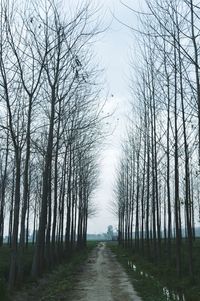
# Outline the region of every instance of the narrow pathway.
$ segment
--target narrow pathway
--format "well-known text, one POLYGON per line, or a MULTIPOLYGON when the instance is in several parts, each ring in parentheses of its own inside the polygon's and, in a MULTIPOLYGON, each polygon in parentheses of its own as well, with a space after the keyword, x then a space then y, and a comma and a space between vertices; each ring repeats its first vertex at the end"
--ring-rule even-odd
POLYGON ((100 243, 96 249, 92 253, 89 259, 82 272, 78 276, 76 288, 72 291, 68 297, 68 300, 73 301, 142 301, 135 291, 125 272, 122 267, 117 261, 114 254, 106 247, 105 243, 100 243))

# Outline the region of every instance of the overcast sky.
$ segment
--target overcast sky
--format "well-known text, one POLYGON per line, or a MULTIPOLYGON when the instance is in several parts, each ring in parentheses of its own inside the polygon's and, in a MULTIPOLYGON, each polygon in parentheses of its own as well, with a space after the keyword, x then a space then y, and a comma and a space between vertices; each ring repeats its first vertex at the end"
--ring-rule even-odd
MULTIPOLYGON (((102 4, 103 8, 101 9, 105 12, 104 23, 107 24, 111 23, 109 29, 104 33, 102 37, 97 43, 95 48, 100 65, 104 67, 107 86, 109 89, 109 95, 105 110, 109 112, 113 110, 116 111, 112 117, 112 123, 115 130, 113 134, 106 139, 104 149, 101 154, 100 177, 100 183, 94 198, 94 202, 98 207, 98 215, 89 220, 88 229, 88 233, 99 233, 106 232, 108 225, 112 225, 117 228, 117 220, 112 213, 111 206, 114 196, 113 190, 116 177, 116 169, 120 154, 120 142, 123 138, 123 133, 125 130, 126 117, 128 108, 128 103, 130 99, 129 79, 130 73, 130 49, 133 48, 135 43, 134 38, 129 29, 118 22, 113 16, 114 15, 123 22, 130 24, 128 25, 136 26, 137 20, 136 16, 121 4, 119 0, 92 0, 102 4)), ((138 1, 128 0, 124 0, 124 2, 135 9, 138 9, 138 1)))
MULTIPOLYGON (((105 111, 110 112, 115 112, 109 122, 115 130, 108 138, 104 140, 103 146, 103 150, 100 155, 100 170, 99 185, 94 196, 94 203, 98 208, 98 215, 88 220, 88 233, 106 233, 108 225, 112 225, 117 229, 117 218, 112 214, 111 205, 114 200, 114 195, 113 191, 116 178, 116 170, 119 160, 121 143, 126 125, 126 116, 131 112, 128 110, 130 98, 129 80, 130 72, 130 54, 136 47, 136 42, 133 35, 129 29, 118 22, 113 16, 125 23, 131 26, 137 26, 137 17, 119 2, 121 0, 89 0, 97 6, 102 6, 101 10, 103 18, 103 24, 107 26, 111 24, 94 46, 99 65, 105 69, 105 79, 106 77, 105 92, 109 91, 108 96, 108 100, 105 107, 105 111)), ((66 2, 66 11, 69 7, 73 10, 78 4, 82 4, 86 0, 62 0, 66 2)), ((140 9, 140 4, 145 0, 122 0, 129 6, 135 9, 140 9)))

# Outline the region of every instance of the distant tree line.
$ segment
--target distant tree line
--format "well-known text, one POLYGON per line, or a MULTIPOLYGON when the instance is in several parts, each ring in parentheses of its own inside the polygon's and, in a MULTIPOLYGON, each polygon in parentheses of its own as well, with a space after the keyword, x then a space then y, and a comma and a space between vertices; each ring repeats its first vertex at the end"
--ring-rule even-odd
POLYGON ((172 253, 175 249, 176 257, 176 269, 179 276, 183 273, 183 247, 186 248, 188 272, 192 279, 194 275, 194 265, 193 250, 195 238, 195 227, 199 221, 200 215, 200 72, 200 22, 199 18, 200 12, 199 2, 192 0, 153 0, 146 2, 146 12, 136 12, 130 8, 137 16, 140 24, 138 28, 132 28, 139 42, 139 52, 136 56, 139 63, 132 64, 134 70, 132 82, 133 98, 132 104, 133 112, 126 140, 123 145, 123 152, 118 169, 118 177, 116 186, 117 212, 119 223, 119 240, 122 245, 132 247, 158 262, 164 253, 172 264, 172 253), (172 244, 176 247, 172 249, 172 244))
POLYGON ((33 232, 32 243, 35 247, 31 273, 32 277, 37 277, 48 267, 60 261, 74 246, 81 247, 86 244, 86 237, 88 216, 92 214, 93 208, 91 198, 96 185, 98 172, 97 159, 97 145, 102 136, 102 105, 100 101, 100 94, 101 86, 96 84, 100 70, 94 63, 91 45, 99 31, 99 21, 96 15, 97 11, 86 2, 65 14, 65 1, 58 4, 56 0, 32 1, 12 1, 2 0, 0 6, 0 163, 0 247, 2 247, 5 233, 5 225, 8 224, 8 243, 11 248, 11 257, 9 279, 9 289, 13 288, 15 284, 23 280, 24 276, 23 256, 29 246, 28 242, 29 232, 33 232))

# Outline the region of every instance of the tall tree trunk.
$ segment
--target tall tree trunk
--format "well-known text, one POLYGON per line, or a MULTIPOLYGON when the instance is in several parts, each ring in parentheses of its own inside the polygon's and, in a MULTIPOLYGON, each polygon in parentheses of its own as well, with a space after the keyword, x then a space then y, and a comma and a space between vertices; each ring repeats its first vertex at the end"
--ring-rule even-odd
POLYGON ((9 290, 13 289, 15 284, 17 273, 17 263, 18 259, 17 256, 18 255, 17 251, 18 241, 18 228, 19 222, 20 202, 20 187, 21 181, 20 183, 21 171, 21 153, 20 149, 17 149, 15 153, 15 173, 16 171, 15 178, 15 187, 14 208, 14 216, 12 233, 11 248, 11 258, 9 276, 9 280, 8 284, 9 290))
POLYGON ((50 123, 48 137, 48 141, 46 153, 45 158, 45 165, 43 175, 42 198, 41 210, 40 214, 39 223, 39 227, 37 235, 36 244, 33 261, 32 268, 32 276, 34 277, 38 277, 41 273, 43 270, 45 266, 45 234, 47 223, 47 210, 49 194, 51 194, 51 188, 49 185, 51 180, 50 178, 51 172, 50 167, 51 169, 52 157, 53 139, 54 129, 55 107, 56 96, 55 93, 55 87, 52 87, 51 106, 50 123))

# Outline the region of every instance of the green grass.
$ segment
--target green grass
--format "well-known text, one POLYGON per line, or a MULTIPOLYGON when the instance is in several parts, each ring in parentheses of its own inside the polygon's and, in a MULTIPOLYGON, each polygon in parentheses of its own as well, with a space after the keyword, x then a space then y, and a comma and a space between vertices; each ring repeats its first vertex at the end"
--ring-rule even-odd
POLYGON ((188 276, 187 267, 186 252, 186 248, 187 247, 183 246, 182 258, 183 262, 183 276, 180 280, 176 275, 175 257, 172 261, 171 265, 167 259, 167 254, 163 253, 161 261, 157 264, 145 257, 140 254, 142 253, 136 253, 130 249, 126 249, 121 247, 116 244, 110 244, 110 247, 115 254, 116 254, 118 259, 126 269, 131 278, 133 282, 134 286, 144 301, 159 301, 178 300, 172 296, 166 297, 163 293, 163 288, 168 288, 170 292, 179 293, 182 295, 184 292, 187 301, 200 301, 200 261, 199 254, 200 241, 197 240, 194 247, 194 257, 195 275, 195 279, 191 280, 188 276), (136 267, 135 271, 130 267, 128 265, 128 260, 132 262, 136 267))
MULTIPOLYGON (((81 250, 74 250, 63 263, 57 266, 49 272, 45 273, 42 278, 35 281, 31 281, 30 278, 28 280, 18 292, 18 293, 22 295, 22 300, 24 295, 26 296, 24 300, 51 301, 55 301, 60 300, 65 296, 65 301, 68 292, 75 286, 76 282, 76 276, 77 272, 80 268, 81 265, 85 262, 89 255, 92 250, 97 244, 96 242, 88 242, 87 247, 81 250)), ((12 295, 7 299, 10 301, 12 300, 12 295)), ((15 292, 12 293, 15 295, 15 292)))
MULTIPOLYGON (((30 273, 34 249, 31 244, 26 250, 23 258, 24 262, 24 269, 26 280, 21 286, 21 292, 32 289, 32 287, 38 287, 35 293, 39 296, 34 300, 52 300, 53 296, 63 292, 72 288, 75 277, 73 276, 76 269, 87 259, 88 255, 93 248, 97 245, 97 242, 92 241, 87 243, 87 248, 79 251, 74 250, 71 255, 68 255, 66 259, 63 262, 63 263, 54 268, 49 272, 45 273, 43 277, 45 280, 45 285, 38 285, 40 281, 32 281, 30 277, 30 273), (47 279, 48 285, 46 282, 47 279)), ((8 296, 6 288, 9 274, 10 254, 10 248, 4 245, 0 250, 0 300, 3 301, 12 300, 12 296, 10 297, 8 296)))
MULTIPOLYGON (((9 275, 10 255, 11 251, 9 247, 5 245, 4 246, 0 248, 0 300, 7 300, 7 292, 6 288, 9 275)), ((23 258, 24 262, 24 271, 26 277, 29 273, 31 268, 33 253, 33 249, 32 245, 27 248, 23 258)))
POLYGON ((76 251, 71 257, 69 261, 63 265, 61 265, 52 272, 49 276, 48 281, 47 280, 48 285, 43 286, 43 285, 40 287, 38 296, 37 300, 46 301, 56 301, 62 299, 64 296, 66 301, 67 292, 68 292, 73 289, 76 285, 76 275, 77 273, 80 269, 83 263, 87 260, 88 256, 91 251, 96 245, 97 244, 89 244, 87 248, 83 251, 76 251))

